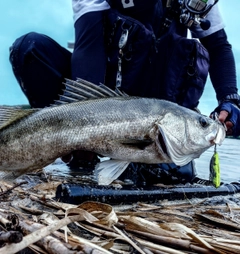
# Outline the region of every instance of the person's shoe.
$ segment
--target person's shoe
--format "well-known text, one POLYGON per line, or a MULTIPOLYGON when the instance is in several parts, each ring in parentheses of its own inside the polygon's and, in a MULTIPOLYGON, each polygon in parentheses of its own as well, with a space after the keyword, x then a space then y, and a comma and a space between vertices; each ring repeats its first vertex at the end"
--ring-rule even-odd
POLYGON ((89 173, 94 170, 97 163, 101 161, 100 160, 96 154, 92 152, 84 151, 73 151, 71 154, 71 158, 69 162, 67 163, 68 167, 72 170, 79 171, 88 171, 89 173))
POLYGON ((151 164, 135 163, 131 163, 119 178, 119 180, 126 182, 132 182, 133 185, 140 186, 147 186, 160 183, 165 185, 176 184, 182 184, 191 183, 196 176, 196 171, 193 161, 182 167, 177 166, 173 163, 169 164, 161 163, 163 164, 151 164))
MULTIPOLYGON (((198 178, 200 177, 195 177, 192 181, 191 183, 194 184, 196 184, 208 186, 213 186, 213 185, 212 181, 206 179, 198 178)), ((222 182, 219 184, 221 185, 224 183, 222 182)))

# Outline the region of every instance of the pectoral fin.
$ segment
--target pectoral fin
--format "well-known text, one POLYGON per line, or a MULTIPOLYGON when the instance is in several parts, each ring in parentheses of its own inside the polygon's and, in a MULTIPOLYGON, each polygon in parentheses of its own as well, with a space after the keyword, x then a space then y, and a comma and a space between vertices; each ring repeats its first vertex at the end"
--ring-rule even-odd
POLYGON ((126 169, 130 162, 123 161, 117 160, 106 160, 97 164, 94 174, 97 180, 99 185, 108 185, 118 178, 124 171, 126 169))

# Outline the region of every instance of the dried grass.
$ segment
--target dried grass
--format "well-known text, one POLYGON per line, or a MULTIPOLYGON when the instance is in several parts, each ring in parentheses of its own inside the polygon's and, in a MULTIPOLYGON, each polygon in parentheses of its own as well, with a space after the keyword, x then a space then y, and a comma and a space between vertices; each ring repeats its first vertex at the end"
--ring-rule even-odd
POLYGON ((1 187, 0 197, 1 201, 0 208, 0 223, 2 235, 0 239, 0 253, 16 253, 27 248, 30 253, 54 253, 58 254, 65 253, 117 253, 121 254, 132 253, 148 254, 153 253, 169 253, 173 254, 192 253, 218 253, 225 254, 240 253, 240 219, 238 202, 239 198, 236 194, 233 200, 227 197, 218 197, 217 203, 215 198, 200 200, 185 200, 176 202, 164 200, 160 200, 153 204, 137 203, 130 206, 111 206, 107 204, 89 201, 78 205, 73 205, 59 202, 54 200, 56 188, 60 182, 53 180, 28 189, 21 185, 15 187, 11 184, 3 181, 0 183, 1 187), (10 242, 10 236, 11 232, 22 232, 23 238, 17 243, 10 242), (8 231, 9 234, 2 234, 8 231))

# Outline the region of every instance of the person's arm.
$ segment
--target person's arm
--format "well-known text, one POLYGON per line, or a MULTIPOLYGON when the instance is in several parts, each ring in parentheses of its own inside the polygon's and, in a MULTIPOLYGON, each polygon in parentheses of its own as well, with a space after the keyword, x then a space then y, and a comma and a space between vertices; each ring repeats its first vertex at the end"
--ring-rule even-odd
POLYGON ((235 62, 233 53, 232 48, 227 39, 227 36, 223 28, 222 29, 208 36, 204 37, 200 40, 209 52, 210 60, 210 68, 209 72, 211 81, 216 92, 216 94, 219 105, 214 111, 219 114, 218 118, 221 122, 225 123, 227 130, 227 135, 240 136, 240 97, 238 94, 236 74, 235 62))
POLYGON ((236 74, 234 55, 233 56, 232 48, 227 39, 227 36, 223 28, 222 29, 210 35, 200 39, 201 43, 205 46, 209 53, 210 59, 210 71, 209 69, 210 78, 216 92, 217 99, 219 103, 223 102, 226 98, 231 99, 237 99, 238 95, 237 93, 238 91, 237 87, 236 74))

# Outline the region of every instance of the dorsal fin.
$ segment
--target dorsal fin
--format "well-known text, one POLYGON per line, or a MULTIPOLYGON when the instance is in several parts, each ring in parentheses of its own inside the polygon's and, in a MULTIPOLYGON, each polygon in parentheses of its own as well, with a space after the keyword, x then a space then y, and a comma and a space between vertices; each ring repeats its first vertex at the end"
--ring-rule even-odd
POLYGON ((9 125, 25 117, 26 117, 39 110, 40 109, 23 109, 22 107, 16 106, 0 106, 0 129, 4 128, 9 125))
POLYGON ((64 96, 72 98, 78 100, 78 101, 81 100, 87 99, 87 97, 79 94, 77 94, 69 90, 64 90, 64 96))
POLYGON ((67 78, 65 83, 64 81, 65 88, 62 95, 60 95, 60 99, 55 101, 55 106, 60 104, 64 104, 84 100, 101 98, 112 97, 117 97, 121 96, 125 97, 129 96, 127 94, 117 89, 114 91, 108 87, 103 84, 97 85, 94 84, 85 80, 79 78, 75 81, 68 79, 67 78))
POLYGON ((79 78, 78 77, 76 82, 84 89, 88 89, 91 91, 98 91, 99 93, 99 97, 97 98, 104 97, 114 97, 119 96, 116 92, 103 84, 97 85, 85 80, 79 78))
POLYGON ((100 83, 99 87, 101 88, 105 88, 103 89, 108 92, 108 96, 113 97, 118 96, 125 97, 129 97, 129 95, 128 95, 124 92, 120 90, 117 88, 116 88, 114 92, 112 89, 101 83, 100 83))

